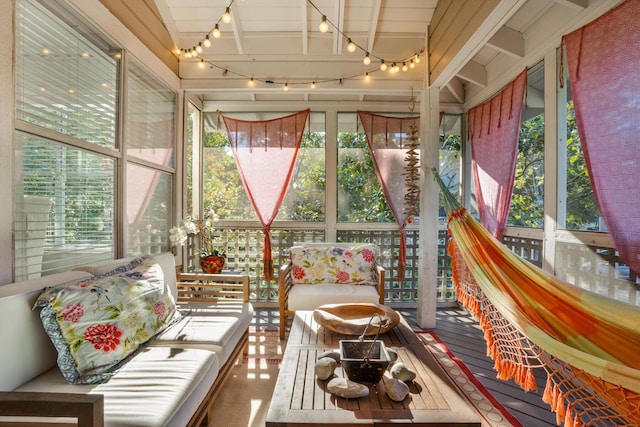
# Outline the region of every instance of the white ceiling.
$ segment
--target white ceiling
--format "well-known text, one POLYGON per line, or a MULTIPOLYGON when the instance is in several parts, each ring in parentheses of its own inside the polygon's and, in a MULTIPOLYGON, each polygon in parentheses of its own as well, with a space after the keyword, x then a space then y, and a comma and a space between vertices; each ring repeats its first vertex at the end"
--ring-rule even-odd
MULTIPOLYGON (((181 55, 180 74, 185 90, 201 95, 205 101, 222 102, 298 101, 389 102, 404 102, 418 96, 425 73, 425 60, 404 72, 393 73, 379 71, 380 60, 410 64, 413 55, 423 50, 429 26, 439 2, 448 5, 455 2, 447 0, 155 0, 155 4, 176 46, 186 50, 196 48, 219 21, 221 36, 218 40, 210 36, 213 45, 194 58, 188 59, 181 55), (317 30, 323 13, 330 24, 327 34, 317 30), (358 47, 354 53, 347 52, 346 38, 351 38, 358 47), (231 12, 231 22, 227 24, 220 20, 227 6, 231 12), (367 51, 373 61, 367 66, 361 62, 367 51), (372 80, 363 80, 368 71, 372 80), (316 82, 316 87, 311 89, 311 82, 316 82), (248 85, 253 76, 253 86, 248 85)), ((510 68, 530 66, 526 58, 536 53, 550 43, 558 44, 561 36, 569 25, 576 25, 585 19, 583 15, 596 15, 609 8, 617 0, 499 0, 495 14, 469 40, 460 53, 461 57, 456 66, 438 79, 441 104, 462 105, 474 96, 486 90, 510 68)))

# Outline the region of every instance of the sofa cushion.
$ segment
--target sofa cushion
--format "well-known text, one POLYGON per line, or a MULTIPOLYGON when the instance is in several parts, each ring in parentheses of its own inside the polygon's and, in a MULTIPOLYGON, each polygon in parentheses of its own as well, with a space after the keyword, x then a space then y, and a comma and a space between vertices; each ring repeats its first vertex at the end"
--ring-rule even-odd
POLYGON ((170 292, 165 292, 163 271, 153 257, 147 256, 131 262, 126 269, 120 269, 105 276, 45 290, 35 303, 35 307, 42 307, 40 314, 45 330, 51 339, 58 352, 58 365, 68 382, 77 384, 102 382, 112 375, 115 368, 142 345, 173 320, 176 312, 175 302, 170 292))
POLYGON ((293 311, 302 310, 313 310, 325 304, 354 303, 371 303, 375 304, 379 303, 379 295, 376 288, 372 286, 364 286, 352 284, 315 284, 311 285, 303 284, 297 284, 291 288, 288 298, 288 308, 293 311))
POLYGON ((73 385, 66 382, 58 369, 53 369, 19 387, 16 391, 104 394, 105 427, 136 426, 186 426, 218 375, 220 365, 216 355, 210 351, 199 349, 160 347, 144 347, 106 383, 97 385, 73 385))
POLYGON ((363 284, 373 284, 377 283, 375 267, 376 246, 372 244, 364 244, 350 243, 346 244, 332 243, 330 244, 305 244, 293 246, 290 253, 292 265, 292 280, 294 284, 348 283, 363 284))
POLYGON ((214 303, 202 302, 190 302, 187 309, 181 319, 160 333, 152 342, 151 346, 163 346, 200 348, 214 351, 217 355, 221 365, 225 364, 235 347, 249 327, 254 314, 252 304, 246 302, 218 301, 214 303))

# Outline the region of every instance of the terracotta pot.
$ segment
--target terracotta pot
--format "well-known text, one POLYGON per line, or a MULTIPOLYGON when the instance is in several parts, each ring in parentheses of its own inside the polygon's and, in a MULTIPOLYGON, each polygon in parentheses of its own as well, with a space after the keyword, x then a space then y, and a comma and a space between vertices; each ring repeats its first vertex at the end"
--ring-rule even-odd
POLYGON ((200 259, 200 265, 203 273, 212 274, 219 274, 222 270, 224 266, 226 261, 226 257, 213 255, 206 257, 200 259))

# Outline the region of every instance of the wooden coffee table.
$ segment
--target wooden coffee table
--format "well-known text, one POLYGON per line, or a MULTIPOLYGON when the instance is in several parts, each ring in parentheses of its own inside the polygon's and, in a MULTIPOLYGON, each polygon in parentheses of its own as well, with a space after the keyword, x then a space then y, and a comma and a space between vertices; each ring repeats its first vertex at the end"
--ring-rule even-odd
MULTIPOLYGON (((318 380, 314 373, 314 366, 319 355, 328 350, 338 350, 340 339, 357 339, 357 337, 337 334, 324 329, 314 320, 312 311, 296 312, 267 416, 266 427, 316 425, 351 426, 387 426, 401 424, 410 424, 416 426, 481 426, 481 418, 460 395, 417 336, 403 318, 398 326, 381 336, 387 347, 397 352, 401 361, 417 373, 417 378, 410 386, 410 394, 401 402, 394 402, 387 397, 382 380, 376 384, 369 384, 369 396, 356 399, 348 399, 337 397, 326 391, 326 381, 318 380)), ((335 371, 335 375, 347 378, 340 365, 335 371)))

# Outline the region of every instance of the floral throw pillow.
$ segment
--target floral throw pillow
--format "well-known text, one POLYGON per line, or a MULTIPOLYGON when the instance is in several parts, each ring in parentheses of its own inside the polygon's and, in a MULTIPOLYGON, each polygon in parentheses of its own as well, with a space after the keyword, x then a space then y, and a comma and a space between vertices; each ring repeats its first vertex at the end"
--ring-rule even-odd
POLYGON ((74 384, 91 384, 105 381, 113 375, 119 366, 143 344, 167 326, 177 315, 174 297, 165 289, 162 269, 152 256, 137 258, 125 269, 109 274, 76 283, 45 289, 36 302, 34 307, 41 307, 40 316, 44 326, 58 352, 58 365, 66 380, 74 384))
POLYGON ((344 283, 363 284, 375 284, 377 280, 375 268, 376 246, 372 244, 329 244, 325 245, 302 245, 292 247, 290 255, 292 263, 292 278, 294 284, 344 283))

